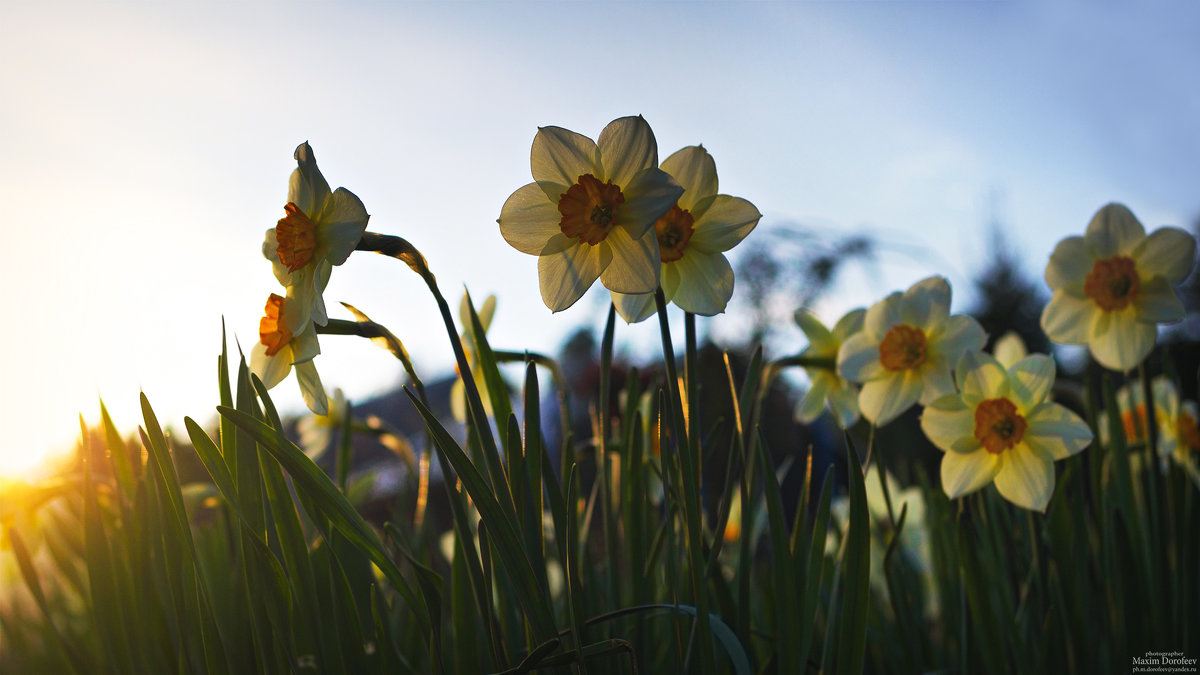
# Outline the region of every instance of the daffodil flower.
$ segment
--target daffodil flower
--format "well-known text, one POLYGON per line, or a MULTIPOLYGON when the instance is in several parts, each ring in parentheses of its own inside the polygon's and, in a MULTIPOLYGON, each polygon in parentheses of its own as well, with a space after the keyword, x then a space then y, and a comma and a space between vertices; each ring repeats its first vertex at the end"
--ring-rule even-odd
MULTIPOLYGON (((1159 454, 1164 460, 1170 458, 1186 466, 1193 464, 1194 453, 1200 453, 1200 429, 1198 425, 1200 414, 1194 401, 1182 401, 1173 383, 1163 375, 1153 379, 1151 383, 1159 454)), ((1120 388, 1115 395, 1125 441, 1130 444, 1147 443, 1148 417, 1141 381, 1134 381, 1120 388)), ((1111 444, 1108 411, 1102 411, 1098 423, 1101 440, 1105 445, 1111 444)))
POLYGON ((279 283, 287 288, 287 296, 294 301, 288 303, 282 319, 292 334, 298 335, 304 331, 310 319, 320 325, 327 325, 327 314, 322 294, 329 280, 333 265, 341 265, 355 249, 365 230, 369 217, 360 199, 342 186, 333 192, 318 168, 311 148, 306 141, 297 147, 294 155, 299 165, 290 177, 287 203, 284 207, 285 215, 274 228, 267 231, 263 247, 263 255, 272 262, 274 274, 279 283))
POLYGON ((1047 399, 1054 381, 1055 365, 1048 356, 1036 354, 1025 357, 1006 369, 992 356, 978 352, 963 354, 956 367, 958 393, 939 398, 926 407, 921 418, 922 429, 933 444, 945 452, 941 466, 943 490, 952 499, 971 493, 994 481, 999 492, 1007 500, 1026 509, 1044 511, 1053 493, 1055 478, 1053 463, 1082 451, 1092 441, 1092 433, 1081 419, 1066 408, 1047 399))
POLYGON ((314 325, 310 322, 303 332, 294 336, 283 319, 287 312, 287 307, 294 299, 271 294, 266 304, 264 316, 260 319, 259 340, 251 350, 250 368, 269 390, 286 378, 294 366, 303 398, 309 409, 317 415, 328 415, 328 400, 313 361, 320 351, 314 325))
POLYGON ((1053 294, 1041 317, 1041 326, 1050 340, 1058 343, 1087 345, 1093 357, 1103 366, 1112 370, 1127 371, 1142 361, 1154 347, 1158 323, 1178 322, 1184 318, 1184 309, 1173 287, 1182 281, 1192 269, 1196 243, 1192 236, 1178 228, 1161 228, 1149 235, 1128 207, 1112 203, 1100 209, 1092 219, 1084 236, 1069 237, 1059 242, 1046 268, 1045 278, 1053 294))
POLYGON ((831 331, 811 313, 805 310, 798 310, 793 317, 808 339, 810 345, 800 353, 800 357, 815 360, 828 360, 831 367, 804 366, 812 384, 797 408, 797 419, 803 423, 810 423, 818 417, 824 409, 827 401, 837 424, 843 428, 850 428, 859 418, 858 387, 837 373, 836 362, 839 350, 844 342, 862 329, 866 310, 858 308, 848 313, 840 319, 831 331))
POLYGON ((656 237, 643 236, 674 206, 683 189, 659 168, 656 142, 650 126, 640 116, 618 118, 605 127, 597 141, 559 127, 541 127, 534 138, 531 156, 533 182, 517 190, 505 201, 498 223, 504 240, 521 252, 538 256, 539 283, 544 303, 554 312, 565 310, 576 302, 598 278, 611 291, 634 294, 654 292, 660 281, 660 256, 656 237))
POLYGON ((861 331, 849 337, 838 351, 837 365, 839 375, 844 379, 863 384, 858 400, 862 415, 874 424, 883 426, 918 402, 926 406, 938 397, 955 392, 951 368, 963 353, 980 351, 985 343, 985 333, 974 319, 965 315, 949 316, 951 289, 945 278, 934 276, 918 282, 903 293, 895 292, 867 310, 861 331))
MULTIPOLYGON (((674 178, 685 189, 676 204, 655 222, 653 235, 657 240, 661 265, 661 285, 667 302, 673 302, 686 312, 708 316, 723 312, 734 290, 734 271, 723 254, 739 243, 754 229, 761 217, 754 205, 744 199, 717 194, 718 182, 714 159, 702 146, 689 146, 678 151, 663 161, 660 168, 674 178)), ((613 301, 618 312, 629 324, 641 321, 655 313, 654 293, 637 295, 613 292, 613 301)))

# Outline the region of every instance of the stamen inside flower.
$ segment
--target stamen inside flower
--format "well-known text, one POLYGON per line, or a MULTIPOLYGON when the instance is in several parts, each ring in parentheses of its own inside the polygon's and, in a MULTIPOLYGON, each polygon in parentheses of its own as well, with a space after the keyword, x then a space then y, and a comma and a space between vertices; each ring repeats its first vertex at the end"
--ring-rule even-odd
POLYGON ((1186 412, 1180 412, 1176 424, 1176 430, 1180 445, 1193 452, 1200 451, 1200 427, 1198 427, 1197 420, 1186 412))
POLYGON ((1128 256, 1116 256, 1103 260, 1097 260, 1085 280, 1084 290, 1087 296, 1091 297, 1103 311, 1113 311, 1125 309, 1134 299, 1139 291, 1140 282, 1134 261, 1128 256))
POLYGON ((654 226, 659 244, 661 261, 665 263, 681 259, 688 244, 694 232, 694 219, 688 210, 682 209, 676 204, 663 216, 655 222, 654 226))
POLYGON ((894 326, 889 330, 880 344, 880 362, 886 370, 894 372, 914 368, 924 361, 926 354, 926 336, 922 330, 905 324, 899 324, 894 326))
POLYGON ((277 255, 281 263, 288 268, 289 272, 293 272, 311 261, 316 247, 316 226, 294 203, 289 202, 285 207, 286 216, 279 220, 275 229, 277 244, 277 255))
POLYGON ((281 311, 285 298, 275 294, 271 294, 266 304, 265 314, 260 320, 260 342, 267 347, 266 356, 273 356, 293 338, 292 334, 281 320, 281 311))
POLYGON ((590 245, 597 244, 605 239, 615 223, 618 209, 624 202, 625 198, 619 187, 609 181, 602 184, 593 174, 582 174, 576 183, 560 196, 557 207, 562 216, 559 229, 567 236, 577 238, 590 245))
POLYGON ((1121 417, 1125 438, 1128 443, 1139 443, 1144 440, 1147 429, 1147 413, 1145 404, 1139 404, 1136 409, 1136 413, 1132 410, 1124 410, 1121 417))
POLYGON ((976 407, 974 436, 990 454, 999 454, 1015 446, 1021 441, 1028 425, 1024 417, 1018 413, 1015 405, 1006 398, 986 399, 976 407))

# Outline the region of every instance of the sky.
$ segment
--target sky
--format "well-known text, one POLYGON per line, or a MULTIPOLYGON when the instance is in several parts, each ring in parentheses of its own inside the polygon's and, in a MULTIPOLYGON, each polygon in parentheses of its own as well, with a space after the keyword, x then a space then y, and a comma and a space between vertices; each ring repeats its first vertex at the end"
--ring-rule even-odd
MULTIPOLYGON (((759 230, 797 223, 835 236, 862 232, 926 252, 917 256, 883 254, 873 273, 847 274, 817 310, 829 319, 931 274, 944 274, 956 289, 954 310, 967 307, 971 276, 989 262, 985 224, 997 219, 1033 274, 1039 274, 1058 239, 1082 232, 1095 210, 1111 200, 1128 204, 1148 228, 1192 225, 1200 211, 1200 5, 1184 2, 570 2, 154 3, 5 2, 0 30, 0 197, 4 206, 0 268, 8 313, 0 339, 0 474, 25 472, 48 452, 68 450, 78 435, 78 415, 94 424, 102 398, 120 428, 131 431, 140 423, 138 392, 144 391, 163 420, 180 428, 184 415, 207 423, 217 402, 215 366, 223 328, 249 352, 267 296, 279 289, 260 250, 264 232, 282 216, 295 145, 308 140, 329 183, 357 193, 371 215, 369 230, 406 237, 424 253, 453 305, 463 289, 500 298, 490 338, 498 348, 551 352, 579 326, 601 326, 608 299, 599 284, 571 309, 553 315, 540 302, 535 259, 507 246, 495 222, 506 197, 530 180, 529 149, 538 126, 558 125, 593 137, 616 117, 641 113, 655 130, 661 159, 683 146, 703 143, 717 161, 721 192, 750 199, 764 215, 759 230)), ((352 303, 392 329, 407 345, 424 380, 450 373, 452 357, 433 302, 418 278, 393 260, 360 252, 335 271, 325 298, 352 303)), ((324 338, 317 365, 327 388, 342 387, 353 402, 397 385, 402 371, 391 357, 359 338, 324 338)), ((737 338, 744 299, 735 291, 729 315, 703 321, 701 330, 723 339, 737 338)), ((655 329, 651 321, 617 331, 631 352, 653 354, 655 329)), ((284 412, 304 409, 293 378, 271 392, 284 412)))

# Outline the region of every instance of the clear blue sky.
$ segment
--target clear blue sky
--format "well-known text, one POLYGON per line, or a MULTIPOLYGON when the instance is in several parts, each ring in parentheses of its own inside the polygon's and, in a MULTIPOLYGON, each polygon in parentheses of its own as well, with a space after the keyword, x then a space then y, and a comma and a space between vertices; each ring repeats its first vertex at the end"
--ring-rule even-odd
MULTIPOLYGON (((560 125, 593 137, 613 117, 642 113, 657 133, 661 158, 683 146, 702 142, 716 158, 722 191, 749 199, 763 212, 762 229, 787 222, 822 226, 834 234, 863 230, 931 249, 925 260, 885 256, 879 276, 848 276, 824 311, 863 304, 931 273, 944 273, 959 289, 988 259, 982 225, 992 216, 990 194, 1031 270, 1039 274, 1056 240, 1082 231, 1093 212, 1106 201, 1125 201, 1149 228, 1193 223, 1200 209, 1200 5, 1188 2, 355 3, 111 3, 9 2, 0 27, 0 191, 5 206, 0 271, 9 310, 1 351, 1 471, 75 439, 78 411, 94 422, 100 395, 124 429, 138 424, 137 392, 143 388, 166 420, 212 417, 221 317, 248 348, 274 277, 259 252, 263 232, 281 216, 294 146, 308 139, 328 180, 359 194, 372 215, 371 230, 405 235, 425 253, 449 295, 467 285, 476 296, 500 296, 492 337, 498 346, 552 351, 575 326, 601 322, 605 299, 598 287, 569 311, 553 316, 540 304, 535 260, 506 246, 494 222, 507 195, 529 180, 529 147, 538 125, 560 125)), ((391 260, 359 254, 335 272, 326 298, 351 302, 394 329, 428 377, 448 371, 451 357, 431 302, 416 279, 391 260)), ((382 351, 345 338, 324 340, 318 367, 327 386, 345 388, 353 401, 396 383, 401 372, 382 351)), ((291 380, 276 391, 284 409, 302 408, 291 380)), ((717 336, 737 333, 735 314, 708 323, 717 336)), ((634 346, 650 343, 650 326, 620 332, 634 346)))

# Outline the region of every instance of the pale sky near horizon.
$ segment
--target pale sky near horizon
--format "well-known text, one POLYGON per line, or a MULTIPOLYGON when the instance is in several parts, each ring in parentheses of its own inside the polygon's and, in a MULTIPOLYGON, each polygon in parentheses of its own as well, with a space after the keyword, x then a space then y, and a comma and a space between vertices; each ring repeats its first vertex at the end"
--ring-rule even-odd
MULTIPOLYGON (((1200 4, 1180 2, 1120 2, 290 3, 9 2, 0 21, 0 196, 6 204, 0 265, 10 315, 0 342, 0 474, 20 470, 48 450, 69 448, 78 434, 77 415, 96 422, 100 396, 125 431, 139 424, 138 391, 144 389, 162 419, 178 426, 185 415, 207 423, 217 402, 215 372, 222 320, 249 351, 267 295, 278 288, 260 251, 263 232, 281 216, 295 145, 308 139, 328 181, 356 192, 372 215, 370 230, 404 235, 425 253, 453 305, 464 285, 478 298, 500 296, 491 338, 499 347, 552 352, 575 327, 602 323, 606 301, 599 285, 568 311, 553 316, 540 302, 535 259, 506 245, 494 223, 507 196, 529 180, 529 148, 538 125, 560 125, 594 138, 609 120, 642 113, 656 132, 661 159, 685 145, 703 143, 715 157, 723 192, 747 198, 764 214, 760 229, 793 222, 841 233, 868 232, 929 249, 926 261, 884 255, 880 275, 847 275, 823 308, 831 315, 938 272, 962 290, 987 259, 985 230, 995 193, 1009 237, 1038 276, 1057 239, 1082 232, 1093 213, 1108 200, 1127 203, 1148 228, 1193 225, 1200 211, 1200 4)), ((358 253, 336 271, 325 295, 331 307, 345 299, 394 330, 428 379, 449 372, 452 358, 434 306, 417 278, 393 260, 358 253)), ((353 401, 396 385, 401 372, 390 356, 361 340, 325 337, 317 364, 328 390, 341 386, 353 401)), ((284 411, 303 410, 291 377, 272 392, 284 411)), ((654 342, 650 323, 618 331, 634 349, 654 342)), ((732 314, 705 323, 715 336, 732 335, 740 325, 732 314)), ((970 299, 959 289, 955 309, 970 299)))

